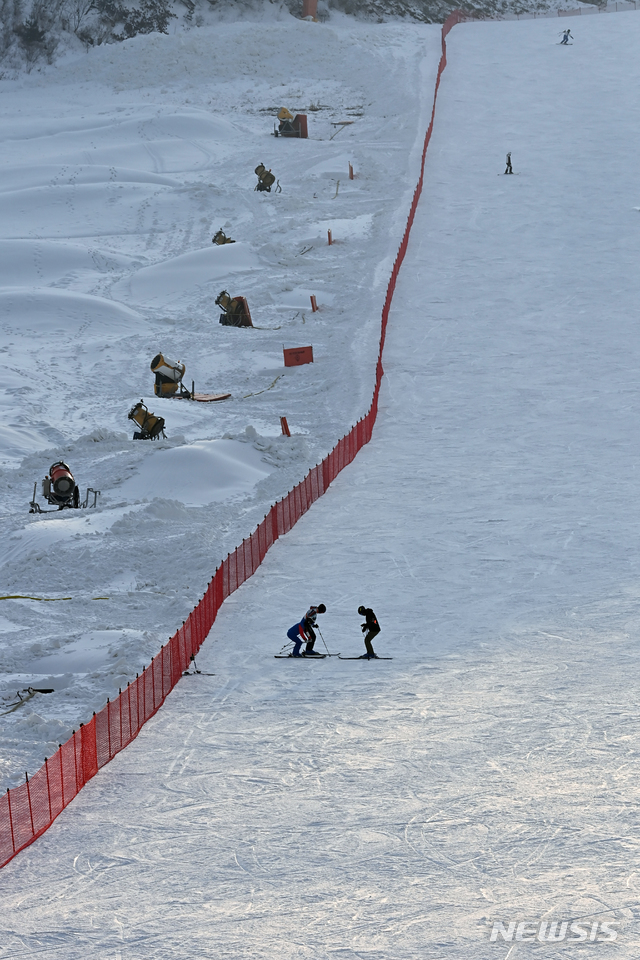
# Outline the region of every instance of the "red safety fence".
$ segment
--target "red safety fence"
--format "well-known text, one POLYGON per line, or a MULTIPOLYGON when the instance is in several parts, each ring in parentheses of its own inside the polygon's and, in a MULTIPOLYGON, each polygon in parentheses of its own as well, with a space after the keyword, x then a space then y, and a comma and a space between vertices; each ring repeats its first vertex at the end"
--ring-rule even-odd
POLYGON ((86 724, 73 734, 30 780, 0 797, 0 868, 40 836, 93 776, 135 738, 144 724, 154 715, 177 683, 206 638, 225 599, 242 585, 257 569, 276 540, 288 532, 370 439, 376 419, 380 385, 383 374, 382 357, 389 312, 400 267, 404 258, 423 182, 426 153, 433 127, 437 94, 442 73, 446 64, 446 36, 454 25, 465 19, 465 15, 457 10, 447 18, 442 29, 442 53, 438 69, 431 120, 425 137, 420 175, 414 194, 405 231, 394 264, 382 312, 381 336, 373 398, 368 412, 317 466, 280 501, 273 506, 254 532, 221 563, 202 598, 183 625, 144 671, 86 724))

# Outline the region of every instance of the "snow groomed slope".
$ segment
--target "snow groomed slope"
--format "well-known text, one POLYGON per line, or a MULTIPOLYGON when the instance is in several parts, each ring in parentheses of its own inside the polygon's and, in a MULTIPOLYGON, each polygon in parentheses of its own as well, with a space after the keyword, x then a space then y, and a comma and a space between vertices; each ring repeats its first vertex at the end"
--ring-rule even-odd
POLYGON ((216 676, 185 679, 129 749, 121 753, 41 839, 0 873, 4 956, 79 960, 88 955, 140 960, 246 957, 445 958, 615 956, 637 958, 638 707, 638 611, 637 412, 640 407, 637 254, 639 225, 635 157, 640 151, 636 98, 640 20, 632 13, 585 19, 574 47, 558 47, 555 22, 461 24, 451 35, 423 194, 389 320, 377 427, 369 444, 287 536, 277 541, 256 574, 222 606, 197 665, 216 676), (362 651, 357 605, 371 602, 383 626, 376 648, 396 658, 384 663, 274 661, 288 626, 311 600, 328 604, 321 628, 331 651, 362 651), (511 149, 517 176, 503 177, 505 150, 511 149), (506 932, 490 939, 497 920, 506 932), (615 942, 602 928, 611 921, 615 942))
POLYGON ((78 730, 30 780, 26 777, 25 784, 6 793, 0 800, 0 868, 44 833, 75 796, 98 771, 131 743, 148 720, 153 717, 182 676, 209 633, 223 602, 254 574, 275 541, 288 532, 370 439, 377 414, 380 385, 383 374, 382 359, 389 312, 423 185, 425 160, 433 128, 439 83, 446 64, 446 37, 453 26, 465 19, 463 12, 457 11, 449 15, 442 28, 442 52, 437 72, 431 117, 424 141, 419 181, 415 189, 405 230, 393 267, 382 314, 380 341, 373 398, 368 412, 317 466, 281 501, 275 504, 255 531, 225 559, 214 575, 205 594, 183 624, 148 667, 111 702, 78 730))

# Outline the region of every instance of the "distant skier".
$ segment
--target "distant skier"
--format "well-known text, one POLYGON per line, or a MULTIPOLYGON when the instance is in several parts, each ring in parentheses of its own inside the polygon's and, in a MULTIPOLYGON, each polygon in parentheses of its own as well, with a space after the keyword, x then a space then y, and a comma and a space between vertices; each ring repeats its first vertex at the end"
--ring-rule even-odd
POLYGON ((300 653, 301 645, 306 642, 305 656, 322 656, 313 649, 316 638, 315 629, 317 615, 326 612, 326 606, 322 603, 316 606, 312 605, 308 610, 300 622, 294 625, 287 631, 287 635, 294 643, 294 647, 291 656, 296 657, 300 657, 304 655, 300 653))
POLYGON ((561 45, 566 45, 569 43, 569 39, 573 40, 574 39, 570 32, 570 29, 565 29, 563 32, 563 38, 560 42, 561 45))
POLYGON ((505 174, 513 174, 513 172, 511 160, 511 152, 508 152, 506 156, 506 165, 505 174))
POLYGON ((377 658, 372 646, 372 639, 379 634, 381 629, 374 612, 371 608, 367 608, 362 605, 358 607, 358 613, 365 618, 365 623, 361 625, 361 629, 365 634, 364 641, 367 652, 360 658, 370 659, 377 658))

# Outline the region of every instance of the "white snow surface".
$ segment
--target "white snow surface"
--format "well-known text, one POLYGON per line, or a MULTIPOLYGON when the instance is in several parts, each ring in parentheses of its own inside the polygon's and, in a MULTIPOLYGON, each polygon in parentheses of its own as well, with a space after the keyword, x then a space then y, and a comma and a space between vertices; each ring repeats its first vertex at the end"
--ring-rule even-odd
MULTIPOLYGON (((461 24, 451 34, 421 203, 390 317, 379 419, 372 441, 290 534, 278 541, 255 576, 225 603, 197 662, 206 675, 184 678, 137 740, 97 776, 40 840, 0 872, 3 921, 0 957, 163 959, 262 957, 382 958, 590 957, 605 950, 630 960, 638 955, 638 679, 639 522, 637 504, 640 337, 637 332, 639 202, 635 160, 640 150, 637 97, 639 14, 581 20, 573 47, 558 50, 555 21, 461 24), (313 601, 328 605, 320 625, 329 649, 353 656, 362 651, 356 607, 371 603, 383 624, 375 649, 395 660, 372 662, 274 660, 288 628, 313 601), (580 943, 489 943, 490 921, 574 919, 615 920, 619 938, 610 948, 580 943), (517 176, 502 176, 507 149, 517 176)), ((42 425, 93 481, 99 466, 106 495, 93 519, 118 512, 110 531, 57 543, 54 582, 46 539, 5 570, 12 593, 31 582, 74 601, 5 601, 6 664, 22 655, 56 673, 65 656, 67 687, 2 731, 11 762, 46 742, 119 675, 101 667, 105 650, 125 677, 176 618, 188 608, 223 548, 264 503, 359 407, 369 390, 381 282, 399 229, 433 79, 438 32, 428 28, 351 25, 349 62, 337 58, 326 73, 355 85, 391 49, 400 73, 384 77, 382 96, 396 101, 395 119, 338 135, 366 138, 390 180, 353 181, 374 220, 353 268, 338 274, 333 248, 314 248, 313 268, 286 268, 291 290, 324 283, 335 297, 331 315, 306 316, 305 332, 322 330, 326 364, 297 370, 243 407, 235 393, 242 380, 231 349, 207 361, 234 390, 234 402, 205 412, 168 401, 155 405, 169 421, 179 409, 183 436, 141 451, 122 436, 120 388, 141 385, 158 317, 136 304, 151 333, 112 336, 106 348, 114 365, 126 348, 129 362, 118 383, 100 382, 103 423, 81 435, 82 359, 101 339, 58 342, 60 365, 73 366, 69 423, 55 423, 56 390, 38 383, 33 337, 10 333, 42 425), (139 495, 152 459, 223 439, 222 430, 268 454, 272 473, 225 508, 193 508, 175 497, 136 504, 121 493, 130 476, 139 495), (299 435, 289 448, 265 428, 294 399, 299 435), (402 129, 395 144, 384 141, 392 121, 402 129), (97 675, 85 689, 77 676, 90 667, 97 675), (214 416, 221 432, 204 432, 214 416)), ((271 336, 247 348, 252 331, 218 331, 184 301, 164 311, 161 329, 179 345, 232 342, 261 390, 278 374, 271 336), (272 350, 269 373, 259 358, 272 350)), ((34 530, 77 524, 78 517, 16 519, 23 485, 44 457, 16 432, 5 542, 9 550, 34 530)), ((265 274, 247 272, 251 303, 261 303, 289 233, 253 248, 266 262, 265 274)), ((305 227, 302 164, 297 173, 300 197, 287 208, 292 230, 305 227)), ((7 400, 25 417, 32 407, 16 383, 7 400)), ((120 237, 118 253, 149 264, 120 237)), ((9 92, 24 104, 41 87, 9 92)), ((300 41, 299 25, 288 24, 280 36, 300 41)), ((109 287, 76 291, 108 300, 109 287)), ((260 197, 258 210, 275 210, 274 198, 260 197)), ((347 43, 343 27, 330 36, 347 43)))

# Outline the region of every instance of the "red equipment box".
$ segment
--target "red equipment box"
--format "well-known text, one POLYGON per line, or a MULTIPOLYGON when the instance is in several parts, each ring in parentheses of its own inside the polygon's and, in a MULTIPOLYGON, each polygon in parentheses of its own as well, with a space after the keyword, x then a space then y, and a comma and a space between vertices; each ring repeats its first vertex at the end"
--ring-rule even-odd
POLYGON ((234 298, 241 306, 243 311, 244 315, 243 319, 240 325, 246 327, 246 326, 251 327, 253 326, 250 312, 248 304, 246 298, 239 296, 234 298))
POLYGON ((285 367, 305 364, 313 362, 313 350, 311 345, 307 347, 295 348, 283 348, 284 358, 284 363, 285 367))

